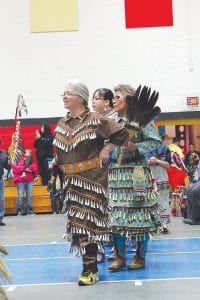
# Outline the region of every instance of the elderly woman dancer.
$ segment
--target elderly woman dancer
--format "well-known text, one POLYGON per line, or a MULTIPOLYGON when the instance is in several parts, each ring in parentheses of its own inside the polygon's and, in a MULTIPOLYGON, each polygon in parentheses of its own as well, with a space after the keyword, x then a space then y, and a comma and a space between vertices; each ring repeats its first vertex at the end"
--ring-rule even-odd
POLYGON ((155 183, 148 163, 145 159, 145 154, 161 145, 161 140, 157 130, 153 122, 149 122, 160 111, 159 107, 154 107, 158 97, 158 93, 151 93, 150 89, 146 87, 139 87, 136 91, 129 85, 120 84, 114 88, 114 107, 118 114, 118 122, 125 124, 129 131, 129 138, 128 147, 118 147, 113 150, 112 157, 112 162, 109 168, 109 182, 110 198, 114 203, 111 221, 111 230, 113 234, 116 256, 113 262, 108 268, 113 271, 117 271, 122 268, 126 267, 125 248, 126 238, 135 237, 137 244, 136 254, 132 262, 128 265, 128 269, 132 270, 141 268, 145 266, 145 259, 149 235, 157 230, 160 225, 160 213, 164 210, 156 203, 157 193, 154 184, 155 183))
POLYGON ((88 108, 88 100, 89 94, 87 86, 78 80, 74 79, 67 82, 64 92, 63 97, 64 106, 68 111, 67 115, 59 121, 55 130, 55 137, 53 143, 56 149, 56 155, 55 162, 62 171, 63 177, 64 201, 64 208, 67 218, 67 229, 66 233, 71 237, 72 241, 71 248, 78 247, 82 253, 83 270, 79 277, 78 282, 79 285, 91 285, 98 281, 97 254, 97 245, 96 241, 108 239, 108 226, 110 209, 107 196, 107 189, 108 175, 107 168, 105 164, 109 157, 109 154, 116 145, 123 145, 128 139, 128 131, 122 126, 111 119, 106 117, 102 117, 99 113, 90 112, 88 108), (107 140, 107 144, 105 146, 105 140, 107 140))

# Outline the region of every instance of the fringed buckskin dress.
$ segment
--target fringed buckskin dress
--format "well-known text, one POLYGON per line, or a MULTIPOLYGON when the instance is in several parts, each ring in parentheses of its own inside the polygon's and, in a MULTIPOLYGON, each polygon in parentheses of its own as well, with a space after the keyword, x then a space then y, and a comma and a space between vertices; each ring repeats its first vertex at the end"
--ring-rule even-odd
POLYGON ((67 227, 66 231, 70 236, 85 235, 94 240, 107 240, 108 236, 109 218, 111 208, 109 204, 107 191, 108 177, 107 166, 100 167, 98 164, 98 156, 104 145, 105 140, 112 144, 121 145, 128 139, 128 132, 124 127, 110 118, 102 117, 97 113, 86 110, 77 117, 73 118, 68 115, 59 121, 55 130, 54 146, 56 146, 56 162, 63 172, 64 180, 63 186, 64 192, 64 208, 67 218, 67 227))

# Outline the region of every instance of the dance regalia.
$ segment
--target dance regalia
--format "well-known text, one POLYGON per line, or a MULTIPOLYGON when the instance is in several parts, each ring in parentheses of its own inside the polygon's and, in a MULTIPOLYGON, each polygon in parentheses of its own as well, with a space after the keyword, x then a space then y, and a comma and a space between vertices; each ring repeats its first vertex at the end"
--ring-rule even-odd
MULTIPOLYGON (((155 178, 159 193, 157 201, 160 205, 166 208, 166 210, 161 215, 161 221, 164 226, 170 222, 170 218, 169 195, 169 183, 167 169, 159 164, 154 164, 156 165, 151 165, 151 169, 154 177, 155 178)), ((162 146, 156 149, 155 149, 147 155, 147 159, 148 159, 153 156, 162 161, 168 162, 170 164, 171 159, 170 156, 170 151, 166 145, 162 145, 162 146)))
POLYGON ((182 205, 185 206, 184 199, 183 201, 184 191, 184 187, 188 185, 189 183, 189 179, 183 160, 184 156, 181 150, 181 148, 174 144, 172 144, 168 146, 171 154, 171 161, 170 166, 167 170, 169 181, 170 190, 171 210, 171 214, 174 216, 181 216, 184 208, 182 205))
POLYGON ((112 160, 109 170, 109 184, 110 198, 114 203, 111 220, 111 230, 113 234, 114 247, 116 255, 113 263, 107 268, 112 271, 116 271, 126 266, 126 238, 134 236, 136 240, 136 252, 131 263, 127 266, 129 270, 139 269, 145 267, 145 259, 147 250, 148 240, 152 232, 156 232, 161 225, 160 216, 164 209, 157 202, 157 194, 156 182, 152 175, 151 169, 146 159, 146 154, 161 145, 161 140, 159 136, 158 131, 154 124, 151 120, 160 112, 160 107, 154 107, 159 95, 154 91, 151 95, 151 89, 145 86, 141 90, 141 86, 136 89, 135 95, 126 97, 126 117, 118 121, 123 122, 129 131, 129 141, 128 146, 137 150, 131 150, 128 148, 119 147, 113 151, 112 160))
MULTIPOLYGON (((104 146, 104 141, 107 140, 113 144, 122 145, 127 138, 127 130, 112 119, 103 117, 99 114, 87 110, 74 119, 68 115, 60 120, 55 130, 54 146, 56 146, 56 160, 58 167, 62 170, 64 179, 63 185, 64 201, 64 208, 67 218, 67 233, 72 237, 79 235, 86 235, 93 240, 108 240, 109 215, 111 209, 107 195, 107 187, 108 175, 106 166, 100 167, 98 157, 101 150, 104 146)), ((73 239, 75 245, 79 242, 73 239)))
POLYGON ((119 147, 113 151, 112 162, 109 169, 109 183, 110 199, 114 201, 114 205, 112 213, 111 224, 111 231, 117 235, 128 236, 135 235, 137 241, 148 239, 149 234, 156 231, 160 225, 160 215, 164 210, 156 201, 158 195, 155 184, 155 179, 153 178, 151 170, 145 158, 145 155, 162 144, 157 129, 152 119, 160 112, 160 108, 155 105, 158 98, 158 93, 154 91, 151 95, 151 88, 139 86, 133 96, 126 96, 126 117, 117 121, 124 123, 129 132, 129 141, 138 146, 135 151, 123 147, 119 147))
POLYGON ((100 113, 102 117, 107 117, 115 119, 117 114, 113 108, 108 108, 108 109, 104 111, 101 113, 100 113))
MULTIPOLYGON (((111 221, 111 229, 114 234, 120 234, 128 236, 135 235, 137 240, 143 239, 148 233, 155 232, 160 225, 160 215, 163 211, 163 209, 157 202, 157 198, 158 194, 154 185, 154 179, 152 175, 151 170, 145 158, 145 154, 158 147, 162 144, 156 128, 153 122, 151 122, 144 128, 140 130, 136 136, 130 139, 132 142, 137 144, 137 151, 131 151, 121 147, 114 149, 112 157, 112 162, 109 168, 109 184, 110 198, 114 203, 111 221)), ((122 122, 128 122, 125 118, 122 122)))

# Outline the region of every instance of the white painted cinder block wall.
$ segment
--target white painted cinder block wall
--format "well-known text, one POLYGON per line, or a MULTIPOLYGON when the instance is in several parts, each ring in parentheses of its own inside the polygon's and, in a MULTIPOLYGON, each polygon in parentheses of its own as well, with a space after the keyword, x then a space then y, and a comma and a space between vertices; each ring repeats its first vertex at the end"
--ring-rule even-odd
POLYGON ((140 84, 150 86, 160 92, 159 104, 163 111, 182 111, 182 103, 187 95, 200 95, 200 0, 173 0, 174 27, 162 27, 131 29, 125 29, 124 0, 79 0, 79 31, 71 32, 30 33, 30 9, 28 0, 0 0, 0 74, 1 86, 0 91, 1 99, 0 120, 14 118, 17 97, 20 92, 24 96, 29 111, 28 118, 61 116, 65 114, 60 96, 63 91, 66 81, 71 78, 78 78, 84 81, 88 86, 91 94, 96 88, 103 87, 113 88, 117 83, 127 83, 136 87, 140 84))

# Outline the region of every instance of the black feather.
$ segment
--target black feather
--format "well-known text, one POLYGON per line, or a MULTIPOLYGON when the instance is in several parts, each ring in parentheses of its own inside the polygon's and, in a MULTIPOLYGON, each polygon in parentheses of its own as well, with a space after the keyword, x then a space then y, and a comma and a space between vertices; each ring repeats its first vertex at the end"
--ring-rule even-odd
POLYGON ((142 86, 139 86, 136 91, 134 95, 135 96, 127 96, 126 99, 126 116, 130 123, 132 120, 132 116, 137 115, 138 105, 138 98, 140 93, 141 87, 142 86))
POLYGON ((126 116, 129 122, 136 123, 134 122, 138 123, 139 128, 140 127, 145 127, 155 116, 161 112, 160 108, 157 106, 155 107, 156 104, 158 99, 159 93, 155 91, 154 90, 151 94, 151 88, 146 86, 142 87, 141 88, 141 84, 137 89, 134 96, 127 96, 126 99, 126 116))

